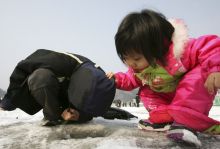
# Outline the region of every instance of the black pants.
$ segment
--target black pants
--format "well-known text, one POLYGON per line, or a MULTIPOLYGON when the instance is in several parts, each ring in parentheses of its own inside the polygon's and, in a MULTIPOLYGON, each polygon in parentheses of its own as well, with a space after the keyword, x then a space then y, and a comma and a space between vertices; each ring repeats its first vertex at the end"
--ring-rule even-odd
POLYGON ((61 83, 60 83, 55 75, 51 70, 42 68, 40 68, 36 70, 29 76, 28 80, 28 84, 29 88, 31 94, 40 105, 42 106, 43 110, 44 117, 49 120, 56 120, 60 119, 63 110, 68 107, 68 103, 67 96, 63 91, 67 91, 67 88, 62 87, 61 83))
POLYGON ((80 114, 78 122, 86 122, 92 119, 93 117, 89 114, 84 113, 84 112, 77 109, 70 103, 69 104, 68 95, 68 87, 69 83, 66 79, 60 82, 58 80, 54 73, 50 70, 48 69, 40 68, 36 70, 29 76, 28 80, 28 84, 29 88, 31 94, 38 103, 42 106, 43 110, 44 117, 49 120, 57 120, 61 118, 61 115, 63 111, 67 108, 73 108, 79 111, 80 114))

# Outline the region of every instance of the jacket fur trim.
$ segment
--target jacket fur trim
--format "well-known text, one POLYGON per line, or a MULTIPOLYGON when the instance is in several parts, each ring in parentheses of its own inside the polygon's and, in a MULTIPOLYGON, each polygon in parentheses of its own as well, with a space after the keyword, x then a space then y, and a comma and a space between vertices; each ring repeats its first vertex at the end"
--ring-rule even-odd
POLYGON ((179 19, 170 19, 169 21, 173 26, 175 29, 175 30, 172 37, 173 46, 173 50, 174 56, 175 58, 180 59, 180 58, 182 55, 184 51, 186 45, 189 39, 188 33, 188 29, 186 25, 183 20, 179 19))

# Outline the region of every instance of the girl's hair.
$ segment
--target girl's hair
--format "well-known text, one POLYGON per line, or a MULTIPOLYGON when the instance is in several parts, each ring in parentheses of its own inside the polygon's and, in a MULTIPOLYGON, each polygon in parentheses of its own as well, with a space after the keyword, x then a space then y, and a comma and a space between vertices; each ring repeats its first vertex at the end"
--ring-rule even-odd
POLYGON ((174 31, 174 27, 167 20, 163 14, 150 10, 146 9, 139 12, 134 12, 127 15, 122 21, 115 36, 115 41, 117 53, 121 60, 124 62, 124 55, 126 55, 133 51, 143 54, 148 62, 151 66, 155 66, 156 65, 156 61, 159 61, 162 65, 166 65, 165 56, 168 50, 169 50, 169 46, 171 42, 172 35, 174 31))

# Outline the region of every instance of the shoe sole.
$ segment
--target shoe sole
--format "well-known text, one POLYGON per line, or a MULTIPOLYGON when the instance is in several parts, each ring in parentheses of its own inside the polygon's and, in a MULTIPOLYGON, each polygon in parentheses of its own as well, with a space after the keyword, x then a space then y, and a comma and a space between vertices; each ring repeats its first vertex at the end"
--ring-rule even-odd
POLYGON ((147 127, 139 123, 138 126, 139 129, 150 131, 156 131, 161 132, 169 130, 171 125, 166 125, 165 127, 161 128, 156 128, 156 129, 152 127, 148 126, 147 127))

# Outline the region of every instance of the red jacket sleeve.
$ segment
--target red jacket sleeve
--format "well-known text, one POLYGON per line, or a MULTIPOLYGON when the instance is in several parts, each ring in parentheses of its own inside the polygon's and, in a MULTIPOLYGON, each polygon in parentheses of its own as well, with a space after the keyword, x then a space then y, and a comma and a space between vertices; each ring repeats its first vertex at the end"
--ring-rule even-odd
POLYGON ((123 90, 125 90, 129 91, 134 89, 140 86, 140 85, 136 79, 134 75, 134 73, 132 69, 130 67, 129 69, 126 73, 120 72, 119 72, 114 75, 115 77, 116 84, 116 88, 123 90))
POLYGON ((207 36, 203 36, 197 39, 192 39, 185 50, 183 57, 182 56, 182 61, 186 68, 189 70, 193 69, 195 66, 200 65, 202 68, 203 75, 206 77, 211 73, 214 72, 220 72, 220 39, 218 36, 212 35, 205 35, 207 36))

